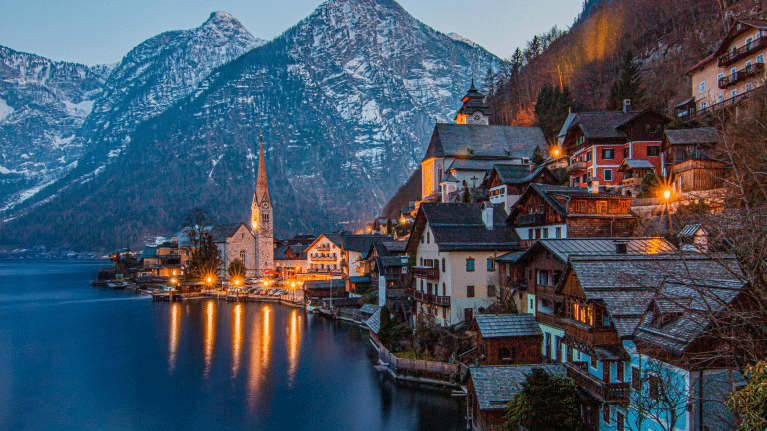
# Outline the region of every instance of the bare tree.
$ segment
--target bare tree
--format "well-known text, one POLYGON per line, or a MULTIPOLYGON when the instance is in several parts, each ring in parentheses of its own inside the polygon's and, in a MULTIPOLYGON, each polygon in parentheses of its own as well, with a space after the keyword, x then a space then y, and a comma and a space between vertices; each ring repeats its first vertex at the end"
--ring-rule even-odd
POLYGON ((685 380, 666 364, 652 357, 640 355, 639 371, 640 377, 639 382, 631 382, 635 386, 631 392, 629 409, 635 414, 632 420, 627 421, 627 428, 636 431, 642 431, 647 429, 648 421, 653 421, 655 426, 664 431, 674 431, 682 418, 685 414, 688 401, 689 388, 685 380))
POLYGON ((184 223, 183 227, 188 228, 189 232, 189 238, 190 244, 195 251, 199 248, 205 228, 211 226, 214 222, 211 216, 202 207, 195 207, 188 211, 184 218, 184 223))

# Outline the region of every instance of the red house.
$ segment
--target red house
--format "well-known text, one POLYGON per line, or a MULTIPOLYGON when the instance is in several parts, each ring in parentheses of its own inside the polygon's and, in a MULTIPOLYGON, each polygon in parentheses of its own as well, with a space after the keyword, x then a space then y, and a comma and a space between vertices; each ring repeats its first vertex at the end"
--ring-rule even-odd
POLYGON ((670 120, 661 114, 650 109, 641 111, 632 111, 628 100, 623 111, 588 112, 570 113, 559 135, 560 146, 570 159, 568 170, 570 177, 570 185, 574 187, 584 187, 591 183, 617 188, 622 184, 623 174, 619 169, 625 160, 645 160, 652 164, 655 173, 663 174, 663 155, 661 150, 663 138, 664 127, 670 120))

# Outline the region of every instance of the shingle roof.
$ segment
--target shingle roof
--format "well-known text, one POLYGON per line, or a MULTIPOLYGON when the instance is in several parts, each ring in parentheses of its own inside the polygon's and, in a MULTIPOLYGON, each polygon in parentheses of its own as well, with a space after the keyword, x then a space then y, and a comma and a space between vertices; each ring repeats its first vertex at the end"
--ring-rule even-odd
POLYGON ((678 237, 691 237, 695 236, 702 226, 701 224, 687 224, 689 225, 685 225, 678 235, 678 237))
POLYGON ((703 144, 716 144, 722 142, 722 138, 716 127, 703 127, 701 128, 670 130, 666 130, 665 133, 668 143, 672 145, 703 144))
MULTIPOLYGON (((514 229, 509 227, 505 224, 506 212, 502 204, 493 205, 493 230, 488 230, 482 220, 481 210, 483 203, 425 203, 420 206, 419 215, 421 211, 428 222, 440 251, 501 250, 513 250, 519 247, 520 240, 514 229)), ((409 244, 419 239, 411 235, 409 244)))
POLYGON ((453 170, 471 171, 486 172, 490 172, 493 168, 498 162, 498 160, 488 160, 466 159, 456 159, 446 170, 450 171, 453 170))
POLYGON ((524 253, 524 257, 520 256, 521 259, 532 256, 541 246, 555 255, 561 262, 567 262, 570 255, 611 255, 616 254, 616 242, 626 243, 628 254, 636 255, 666 253, 672 253, 677 251, 676 247, 663 238, 659 237, 637 238, 582 238, 540 239, 524 253))
POLYGON ((517 262, 519 258, 525 254, 525 251, 513 251, 515 252, 510 252, 503 255, 495 259, 496 261, 505 262, 509 262, 513 263, 517 262))
POLYGON ((365 304, 359 309, 360 313, 373 314, 381 307, 371 304, 365 304))
POLYGON ((372 315, 365 323, 368 327, 374 334, 378 334, 380 330, 380 318, 381 308, 378 308, 372 315))
MULTIPOLYGON (((210 229, 209 233, 212 237, 214 243, 226 242, 226 239, 233 236, 237 231, 245 223, 234 223, 230 224, 219 224, 215 225, 210 229)), ((248 231, 249 235, 251 233, 248 231)))
POLYGON ((538 127, 500 126, 437 123, 434 130, 429 146, 423 160, 427 160, 433 157, 472 157, 476 158, 513 159, 530 158, 536 146, 546 148, 547 142, 542 130, 538 127))
POLYGON ((622 164, 620 169, 623 169, 624 165, 632 169, 654 169, 654 167, 648 160, 642 159, 625 159, 622 164))
POLYGON ((389 241, 394 239, 388 235, 364 235, 348 234, 343 236, 343 250, 348 251, 353 251, 361 253, 367 253, 370 249, 371 245, 376 242, 389 241))
POLYGON ((586 138, 625 138, 626 134, 617 127, 640 113, 633 110, 627 114, 622 111, 603 111, 601 112, 581 112, 573 114, 573 118, 566 121, 560 133, 561 136, 566 135, 567 131, 577 125, 579 125, 586 138))
MULTIPOLYGON (((554 185, 531 183, 526 189, 523 195, 529 193, 535 193, 542 197, 555 211, 564 216, 567 216, 568 212, 567 204, 568 198, 576 197, 595 198, 601 198, 630 199, 616 194, 600 192, 596 193, 590 193, 587 189, 579 187, 560 186, 554 185)), ((512 209, 512 215, 518 210, 520 203, 524 198, 520 198, 512 209)))
POLYGON ((382 244, 387 250, 390 253, 405 253, 407 245, 407 241, 383 241, 382 244))
POLYGON ((537 166, 527 165, 495 164, 494 169, 500 180, 503 184, 522 184, 531 181, 546 168, 545 163, 537 166))
POLYGON ((507 337, 541 335, 543 334, 534 316, 527 313, 521 314, 510 314, 478 315, 475 317, 477 324, 483 338, 507 337))
POLYGON ((521 384, 525 382, 534 368, 539 368, 551 374, 565 376, 566 370, 563 364, 534 364, 530 365, 494 366, 470 367, 469 371, 476 395, 480 410, 504 410, 507 404, 522 388, 521 384))

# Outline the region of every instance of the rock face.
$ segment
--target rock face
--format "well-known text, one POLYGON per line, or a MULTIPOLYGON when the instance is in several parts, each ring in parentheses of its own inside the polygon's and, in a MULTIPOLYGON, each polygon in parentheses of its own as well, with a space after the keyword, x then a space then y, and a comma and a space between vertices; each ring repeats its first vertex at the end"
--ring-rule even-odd
POLYGON ((276 235, 339 228, 342 222, 375 215, 421 160, 436 118, 451 120, 474 72, 480 73, 499 60, 481 48, 448 37, 415 20, 393 0, 331 0, 321 5, 313 14, 272 41, 226 62, 192 85, 192 92, 174 91, 154 83, 166 69, 148 70, 158 64, 177 65, 177 60, 163 62, 140 51, 157 52, 144 45, 169 46, 162 38, 177 40, 173 34, 165 33, 135 48, 108 77, 103 96, 83 126, 88 151, 66 177, 36 195, 34 201, 47 203, 20 205, 16 211, 24 217, 0 225, 0 236, 8 245, 30 240, 78 248, 136 245, 144 235, 177 229, 186 209, 201 205, 221 221, 247 221, 255 180, 258 135, 263 131, 270 191, 274 207, 276 235), (120 96, 135 93, 149 83, 156 89, 123 100, 120 96), (177 96, 173 102, 158 102, 159 94, 177 96), (117 76, 146 78, 116 80, 117 76), (150 66, 142 70, 143 58, 150 66), (158 110, 147 114, 148 106, 158 110))

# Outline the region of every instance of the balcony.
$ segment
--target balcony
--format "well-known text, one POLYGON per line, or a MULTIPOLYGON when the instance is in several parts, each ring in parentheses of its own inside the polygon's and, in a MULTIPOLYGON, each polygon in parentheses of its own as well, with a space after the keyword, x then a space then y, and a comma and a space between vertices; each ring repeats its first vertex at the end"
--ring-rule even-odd
POLYGON ((451 297, 449 296, 432 296, 433 300, 433 303, 440 306, 450 306, 450 301, 451 297))
POLYGON ((540 323, 550 326, 561 328, 564 326, 561 318, 557 316, 550 314, 544 312, 538 311, 535 316, 537 321, 540 323))
POLYGON ((543 299, 547 299, 554 300, 563 298, 562 295, 556 293, 556 287, 554 286, 540 285, 536 285, 535 295, 543 299))
POLYGON ((414 277, 433 280, 439 279, 439 268, 427 267, 416 266, 412 268, 414 277))
POLYGON ((545 216, 544 212, 539 214, 524 214, 517 217, 517 225, 519 226, 538 225, 545 224, 546 220, 545 221, 545 216))
POLYGON ((636 177, 631 177, 627 178, 624 178, 620 184, 624 187, 631 187, 633 186, 640 187, 642 182, 642 178, 636 177))
POLYGON ((745 80, 748 78, 755 76, 764 70, 764 63, 757 63, 745 67, 744 69, 719 79, 718 84, 719 88, 722 89, 729 87, 745 80))
POLYGON ((450 296, 439 296, 424 292, 415 291, 413 296, 416 301, 443 306, 450 306, 450 296))
POLYGON ((413 296, 415 300, 419 302, 430 303, 432 300, 432 295, 429 293, 427 293, 419 291, 415 291, 413 296))
POLYGON ((588 169, 588 165, 587 162, 583 161, 577 161, 572 163, 568 166, 566 170, 568 174, 576 174, 584 171, 588 169))
POLYGON ((561 318, 560 326, 564 325, 566 334, 588 345, 594 346, 615 345, 622 343, 616 332, 611 326, 593 326, 568 318, 561 318))
POLYGON ((335 253, 313 253, 309 256, 314 260, 323 260, 336 261, 338 257, 339 256, 335 253))
POLYGON ((767 47, 767 38, 758 38, 749 43, 735 50, 732 50, 723 55, 718 58, 718 67, 724 67, 730 65, 754 52, 767 47))
POLYGON ((577 386, 586 391, 601 402, 609 404, 619 404, 626 405, 629 403, 630 391, 629 383, 607 383, 592 375, 588 371, 588 366, 586 362, 564 363, 568 377, 574 380, 577 386))

